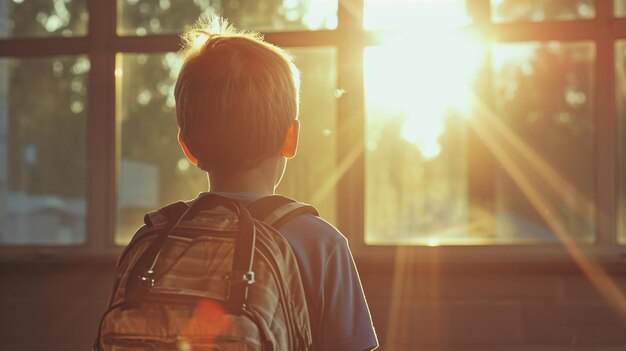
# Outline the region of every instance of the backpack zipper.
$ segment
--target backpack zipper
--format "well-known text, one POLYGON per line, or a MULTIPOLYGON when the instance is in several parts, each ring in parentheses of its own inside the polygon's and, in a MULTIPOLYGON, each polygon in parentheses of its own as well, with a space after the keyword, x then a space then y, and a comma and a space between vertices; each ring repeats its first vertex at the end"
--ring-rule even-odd
POLYGON ((192 345, 207 346, 215 345, 216 342, 239 342, 248 345, 252 344, 261 348, 262 345, 246 338, 233 336, 223 336, 217 335, 214 337, 202 337, 190 338, 186 340, 182 338, 177 338, 176 340, 166 341, 153 338, 142 338, 141 336, 133 337, 111 334, 102 341, 106 345, 140 347, 150 347, 150 349, 159 350, 180 350, 179 346, 181 342, 186 342, 192 345))
MULTIPOLYGON (((164 304, 192 305, 200 300, 197 298, 181 296, 175 294, 171 296, 164 294, 148 296, 141 303, 164 304)), ((94 350, 98 351, 101 350, 101 346, 104 342, 102 336, 102 327, 107 316, 114 310, 120 308, 128 307, 128 308, 132 307, 123 302, 119 302, 109 307, 104 313, 99 323, 98 333, 94 344, 94 350)), ((263 335, 262 330, 257 319, 253 314, 246 310, 240 311, 233 311, 228 309, 223 303, 223 301, 216 300, 224 309, 224 310, 230 314, 237 315, 241 315, 246 317, 254 323, 259 331, 261 339, 263 339, 263 335)), ((113 338, 108 336, 104 339, 109 339, 113 338)))

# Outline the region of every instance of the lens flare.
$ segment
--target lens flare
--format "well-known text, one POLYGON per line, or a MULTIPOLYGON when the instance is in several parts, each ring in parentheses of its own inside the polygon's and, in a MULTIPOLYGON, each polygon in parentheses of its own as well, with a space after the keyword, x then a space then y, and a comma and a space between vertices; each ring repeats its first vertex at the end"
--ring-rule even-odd
POLYGON ((191 350, 191 341, 196 337, 201 337, 203 340, 203 344, 209 344, 217 338, 226 334, 230 329, 232 325, 232 318, 223 308, 220 304, 209 300, 202 300, 197 304, 192 317, 180 332, 178 346, 179 350, 183 351, 187 350, 191 350))

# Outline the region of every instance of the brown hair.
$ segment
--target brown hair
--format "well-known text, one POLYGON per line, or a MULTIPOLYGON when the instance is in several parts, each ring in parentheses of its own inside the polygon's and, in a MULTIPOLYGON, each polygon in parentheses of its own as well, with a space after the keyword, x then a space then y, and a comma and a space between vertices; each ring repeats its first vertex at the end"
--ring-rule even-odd
POLYGON ((211 19, 201 21, 182 35, 184 46, 182 52, 185 58, 175 86, 176 113, 181 135, 189 150, 198 160, 198 166, 208 172, 216 171, 222 174, 230 174, 257 166, 264 160, 279 153, 289 127, 298 114, 299 96, 299 85, 298 72, 289 55, 283 50, 266 42, 256 33, 237 31, 224 20, 216 16, 211 19))

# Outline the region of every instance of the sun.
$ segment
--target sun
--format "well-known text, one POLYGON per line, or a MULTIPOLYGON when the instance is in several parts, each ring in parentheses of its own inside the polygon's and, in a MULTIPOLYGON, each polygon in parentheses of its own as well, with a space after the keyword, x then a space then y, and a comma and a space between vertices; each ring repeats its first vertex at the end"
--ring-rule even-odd
MULTIPOLYGON (((437 140, 445 131, 445 119, 449 117, 451 111, 456 110, 458 116, 465 116, 474 98, 471 86, 471 82, 486 52, 484 40, 470 32, 458 28, 458 23, 463 23, 462 18, 443 11, 431 11, 431 17, 426 21, 419 22, 391 37, 387 37, 385 45, 366 48, 364 54, 366 100, 377 112, 367 118, 402 118, 401 137, 416 147, 425 159, 437 158, 441 150, 437 140)), ((429 3, 429 0, 402 1, 407 7, 411 4, 423 5, 429 3)))

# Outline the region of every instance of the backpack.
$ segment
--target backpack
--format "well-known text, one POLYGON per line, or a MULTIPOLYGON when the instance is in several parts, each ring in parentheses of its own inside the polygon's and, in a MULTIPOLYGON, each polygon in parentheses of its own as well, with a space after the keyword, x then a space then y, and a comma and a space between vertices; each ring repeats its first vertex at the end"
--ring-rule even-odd
POLYGON ((205 193, 191 203, 177 202, 145 216, 146 226, 135 235, 118 260, 116 279, 109 307, 102 317, 94 347, 96 351, 178 350, 310 350, 312 346, 311 329, 305 296, 296 259, 289 245, 277 229, 295 216, 305 213, 318 215, 314 207, 279 196, 272 196, 260 199, 245 207, 236 201, 217 194, 205 193), (229 210, 220 212, 218 207, 229 210))

